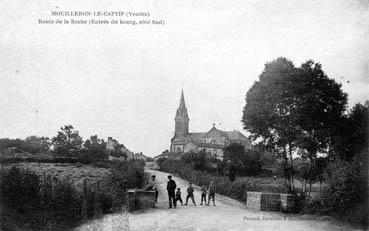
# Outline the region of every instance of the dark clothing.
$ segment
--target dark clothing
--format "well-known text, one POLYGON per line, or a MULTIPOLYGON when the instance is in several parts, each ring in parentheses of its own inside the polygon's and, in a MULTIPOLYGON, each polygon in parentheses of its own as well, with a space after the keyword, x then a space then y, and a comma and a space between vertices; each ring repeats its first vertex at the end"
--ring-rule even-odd
POLYGON ((202 185, 201 192, 202 190, 201 197, 201 204, 199 205, 202 205, 203 201, 206 205, 206 193, 207 189, 205 185, 203 187, 202 185))
POLYGON ((187 188, 187 192, 188 194, 192 193, 193 195, 194 190, 192 186, 190 186, 187 188))
POLYGON ((178 200, 181 204, 182 206, 183 204, 183 202, 181 196, 181 192, 180 191, 176 191, 175 199, 176 203, 178 200))
POLYGON ((185 206, 186 205, 188 204, 188 200, 190 197, 194 205, 196 205, 194 198, 194 197, 193 193, 188 193, 190 194, 187 194, 185 206))
POLYGON ((213 202, 214 207, 215 205, 215 193, 209 193, 208 197, 208 201, 207 205, 209 205, 211 198, 213 202))
POLYGON ((158 196, 158 190, 156 188, 155 193, 155 203, 159 203, 157 202, 158 196))
POLYGON ((181 197, 181 191, 178 191, 177 189, 175 196, 176 194, 176 198, 179 197, 181 197))
POLYGON ((202 193, 201 196, 201 206, 203 202, 203 200, 206 205, 206 193, 202 193))
POLYGON ((213 185, 209 185, 208 192, 209 190, 209 195, 211 193, 215 194, 216 188, 214 184, 213 185))
POLYGON ((213 202, 214 207, 215 205, 215 193, 216 189, 214 183, 213 185, 209 185, 208 191, 209 189, 208 201, 208 205, 209 205, 211 198, 213 202))
POLYGON ((176 203, 175 196, 174 192, 170 192, 168 191, 169 204, 169 208, 172 208, 172 204, 173 205, 175 209, 176 207, 176 203))
POLYGON ((194 193, 193 195, 194 191, 194 188, 193 190, 192 186, 189 186, 187 189, 187 194, 188 192, 186 199, 186 204, 185 202, 186 206, 188 203, 188 199, 191 198, 193 203, 194 204, 196 205, 194 198, 194 193))
POLYGON ((175 192, 176 186, 177 188, 175 181, 171 179, 171 180, 168 181, 167 186, 167 191, 171 191, 175 192))
POLYGON ((174 180, 170 179, 167 184, 167 188, 169 201, 169 208, 173 208, 172 207, 173 204, 174 208, 176 208, 176 204, 175 195, 176 184, 174 180))
POLYGON ((183 204, 183 202, 181 197, 179 197, 175 199, 176 203, 178 200, 181 204, 182 206, 183 204))

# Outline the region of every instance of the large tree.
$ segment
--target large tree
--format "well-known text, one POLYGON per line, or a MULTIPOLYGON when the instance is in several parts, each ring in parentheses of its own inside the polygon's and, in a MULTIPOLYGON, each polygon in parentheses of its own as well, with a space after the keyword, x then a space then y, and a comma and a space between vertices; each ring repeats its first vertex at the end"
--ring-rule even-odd
POLYGON ((310 164, 309 169, 309 195, 313 181, 317 174, 314 173, 317 168, 316 163, 317 153, 327 153, 332 139, 336 132, 336 128, 339 126, 338 122, 344 117, 344 113, 346 109, 347 100, 347 96, 341 89, 341 85, 329 78, 324 72, 320 64, 309 60, 301 65, 298 71, 299 84, 296 89, 296 97, 299 101, 295 115, 296 119, 296 123, 300 131, 297 140, 296 145, 303 150, 305 155, 308 159, 310 164))
POLYGON ((279 58, 269 63, 266 63, 263 71, 259 77, 259 81, 256 81, 247 93, 246 100, 246 104, 244 108, 242 120, 245 129, 252 133, 252 139, 261 141, 267 146, 276 149, 284 161, 284 168, 288 170, 285 175, 288 181, 290 190, 294 189, 293 182, 292 155, 295 148, 295 142, 300 129, 296 126, 295 110, 297 109, 298 101, 295 90, 298 86, 298 71, 295 67, 292 62, 285 58, 279 58))
POLYGON ((80 136, 78 131, 74 129, 72 125, 64 125, 66 126, 59 128, 61 129, 56 136, 52 138, 52 142, 54 149, 55 153, 59 155, 70 156, 75 156, 79 154, 82 148, 82 145, 83 141, 81 136, 80 136))
POLYGON ((330 138, 334 133, 337 126, 337 122, 342 118, 347 102, 347 96, 341 91, 341 85, 330 79, 327 76, 323 71, 320 64, 308 61, 297 68, 290 61, 285 58, 279 58, 266 64, 263 72, 248 92, 246 98, 246 104, 244 108, 242 120, 245 128, 253 134, 255 139, 260 138, 265 144, 277 149, 285 161, 284 162, 288 170, 286 177, 290 179, 291 190, 293 190, 293 176, 292 153, 304 153, 311 163, 310 168, 312 171, 314 161, 318 153, 326 152, 330 142, 330 138))

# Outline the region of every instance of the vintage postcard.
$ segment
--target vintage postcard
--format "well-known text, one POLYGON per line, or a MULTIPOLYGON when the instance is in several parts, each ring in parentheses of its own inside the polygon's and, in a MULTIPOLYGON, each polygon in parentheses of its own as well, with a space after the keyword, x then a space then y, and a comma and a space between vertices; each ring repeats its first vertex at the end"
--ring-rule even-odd
POLYGON ((78 231, 143 230, 213 231, 308 230, 366 230, 368 226, 369 52, 369 0, 363 0, 186 0, 182 1, 156 0, 121 1, 1 0, 0 5, 0 198, 1 230, 74 230, 78 231))

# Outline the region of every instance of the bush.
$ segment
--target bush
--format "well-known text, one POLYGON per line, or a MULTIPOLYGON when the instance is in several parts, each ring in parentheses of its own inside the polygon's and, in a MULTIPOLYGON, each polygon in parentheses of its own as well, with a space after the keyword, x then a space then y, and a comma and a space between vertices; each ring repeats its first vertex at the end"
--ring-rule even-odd
POLYGON ((38 203, 40 199, 38 194, 39 190, 39 184, 40 184, 38 176, 34 173, 29 171, 20 171, 22 170, 13 166, 9 171, 5 171, 1 172, 1 198, 4 203, 13 208, 18 212, 24 214, 34 209, 37 209, 38 203))
POLYGON ((348 221, 355 224, 360 224, 366 226, 368 225, 368 200, 367 195, 368 192, 367 177, 365 169, 359 163, 353 162, 338 162, 329 164, 326 171, 327 186, 324 189, 322 195, 322 206, 326 211, 329 214, 339 219, 348 221))
POLYGON ((118 161, 120 160, 113 161, 111 173, 112 184, 117 186, 123 189, 134 188, 140 188, 142 185, 144 178, 144 171, 145 161, 141 160, 132 159, 128 161, 118 161))
POLYGON ((4 169, 0 170, 1 200, 2 207, 1 220, 2 225, 0 229, 7 230, 21 229, 30 230, 53 230, 68 229, 78 224, 85 219, 95 217, 105 213, 113 212, 115 208, 122 208, 122 204, 126 203, 125 198, 125 190, 129 188, 139 188, 143 184, 144 176, 144 161, 140 160, 131 160, 126 162, 118 161, 111 163, 112 167, 109 185, 111 187, 107 190, 101 190, 99 183, 91 185, 85 179, 83 190, 81 191, 76 190, 73 183, 67 178, 61 179, 52 179, 50 175, 39 178, 37 174, 31 171, 21 169, 14 166, 9 169, 4 169))

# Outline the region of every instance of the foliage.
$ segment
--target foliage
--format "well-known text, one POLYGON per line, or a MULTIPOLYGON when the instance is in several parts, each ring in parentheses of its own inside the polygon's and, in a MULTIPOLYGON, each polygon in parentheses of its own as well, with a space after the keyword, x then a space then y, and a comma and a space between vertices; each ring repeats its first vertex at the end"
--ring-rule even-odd
MULTIPOLYGON (((302 150, 301 154, 305 153, 310 162, 309 171, 314 169, 313 164, 318 152, 327 152, 331 138, 335 132, 335 128, 343 115, 347 102, 347 95, 342 92, 340 84, 336 83, 333 79, 329 79, 323 71, 320 64, 310 60, 302 64, 300 68, 296 68, 291 61, 285 58, 279 58, 269 63, 266 63, 263 71, 259 78, 247 93, 246 102, 243 112, 243 116, 242 120, 245 128, 251 132, 254 139, 260 138, 264 144, 278 151, 284 161, 285 169, 289 169, 286 175, 291 185, 290 190, 293 190, 293 175, 292 152, 302 150)), ((314 174, 309 173, 310 177, 314 174)))
POLYGON ((207 157, 206 153, 202 151, 201 151, 197 153, 194 152, 186 153, 180 159, 187 163, 189 163, 195 170, 199 170, 203 171, 209 169, 210 167, 207 163, 211 162, 211 158, 207 157))
POLYGON ((123 198, 117 198, 118 195, 122 195, 127 188, 136 187, 140 187, 143 182, 144 161, 134 160, 127 163, 117 162, 113 162, 112 172, 108 184, 111 190, 101 190, 99 184, 89 185, 83 187, 83 191, 77 190, 73 182, 68 177, 64 178, 53 178, 49 175, 40 178, 36 173, 13 166, 11 169, 2 169, 0 172, 0 178, 2 206, 2 224, 1 228, 5 230, 19 229, 32 230, 55 230, 68 229, 77 225, 85 219, 95 217, 100 214, 112 212, 114 202, 118 201, 120 209, 122 204, 127 202, 123 198))
POLYGON ((47 137, 29 136, 30 137, 26 137, 25 142, 28 145, 37 151, 31 153, 48 153, 50 150, 51 146, 51 142, 49 138, 47 137))
POLYGON ((329 164, 326 171, 327 185, 324 189, 322 196, 323 208, 330 214, 340 219, 347 220, 351 222, 368 226, 368 197, 367 170, 364 166, 357 162, 351 162, 342 161, 329 164))
POLYGON ((224 149, 224 154, 225 172, 229 173, 227 174, 229 178, 234 180, 236 174, 241 176, 246 175, 255 175, 261 172, 261 165, 260 154, 258 150, 245 150, 243 145, 235 143, 228 145, 224 149))
POLYGON ((94 161, 102 159, 108 159, 108 154, 106 150, 106 142, 102 139, 101 139, 97 137, 99 136, 95 135, 93 136, 92 136, 84 142, 83 148, 81 154, 81 158, 84 159, 94 161))
POLYGON ((23 140, 21 139, 14 139, 4 138, 0 139, 0 152, 4 152, 7 148, 15 147, 20 149, 26 152, 33 154, 47 153, 50 151, 50 147, 51 143, 49 139, 50 138, 44 137, 30 136, 23 140))
MULTIPOLYGON (((11 216, 20 216, 20 219, 12 222, 18 222, 18 225, 34 230, 39 230, 44 228, 49 224, 53 224, 57 227, 63 227, 75 224, 79 221, 79 215, 80 211, 78 210, 79 200, 73 187, 69 182, 58 181, 55 186, 53 191, 50 182, 49 187, 44 183, 40 181, 38 176, 33 172, 24 170, 13 167, 8 171, 1 171, 1 196, 3 200, 2 202, 4 206, 5 214, 11 214, 11 216)), ((2 224, 5 229, 8 224, 2 224)))
POLYGON ((336 129, 336 135, 332 137, 332 150, 331 159, 345 160, 349 161, 360 158, 365 160, 365 152, 368 146, 368 141, 367 137, 369 137, 368 131, 369 121, 369 104, 364 105, 360 104, 356 104, 349 112, 345 117, 341 118, 336 129))
POLYGON ((82 137, 80 136, 78 131, 74 129, 72 125, 64 125, 66 126, 59 128, 61 129, 56 136, 52 138, 52 145, 53 143, 55 153, 59 155, 68 156, 77 156, 81 150, 83 141, 82 142, 82 137))
POLYGON ((111 168, 112 180, 112 184, 120 188, 126 189, 129 188, 140 188, 144 178, 144 171, 145 161, 141 160, 132 159, 128 161, 113 161, 112 170, 111 168))

